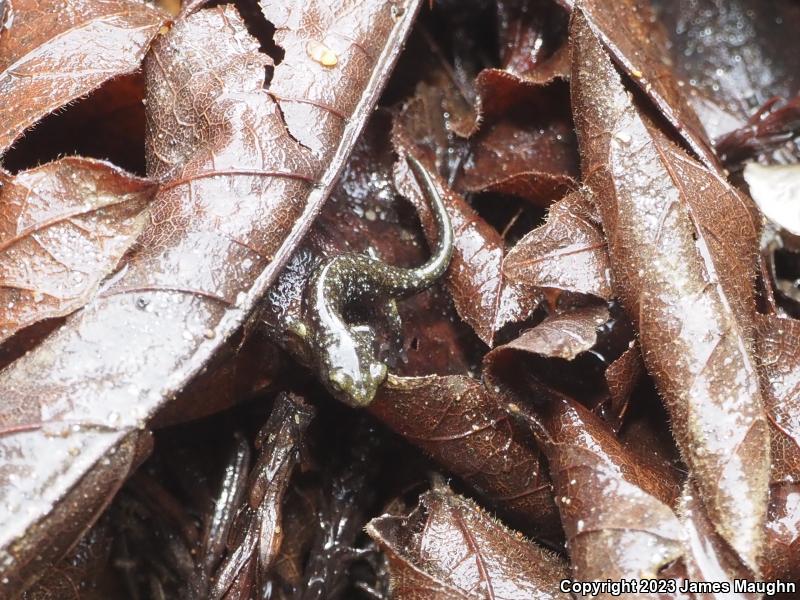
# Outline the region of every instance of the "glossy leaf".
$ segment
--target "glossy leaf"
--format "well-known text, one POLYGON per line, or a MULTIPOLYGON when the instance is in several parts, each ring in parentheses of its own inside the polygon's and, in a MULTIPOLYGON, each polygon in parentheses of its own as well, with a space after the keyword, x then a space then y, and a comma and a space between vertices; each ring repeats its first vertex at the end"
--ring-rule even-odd
POLYGON ((100 86, 105 81, 138 68, 151 42, 166 21, 166 15, 142 2, 119 0, 78 0, 66 4, 53 0, 14 0, 10 10, 13 16, 5 22, 5 29, 0 37, 0 92, 4 100, 0 109, 0 155, 29 127, 54 110, 100 86))
POLYGON ((763 525, 766 514, 769 461, 769 434, 749 343, 752 318, 752 263, 755 253, 745 240, 755 236, 751 215, 740 197, 713 174, 687 156, 640 116, 582 11, 573 12, 573 102, 586 180, 600 209, 617 295, 637 328, 645 362, 671 414, 673 433, 716 527, 751 569, 756 570, 763 543, 763 525))
POLYGON ((588 26, 602 42, 616 62, 656 105, 661 113, 686 141, 703 162, 710 166, 716 165, 717 161, 703 127, 670 63, 663 59, 669 54, 667 37, 657 22, 650 0, 558 0, 570 9, 577 7, 583 12, 588 26))
POLYGON ((769 516, 766 527, 767 535, 766 552, 761 565, 766 578, 796 578, 800 572, 800 468, 800 324, 797 320, 759 315, 757 323, 757 346, 762 362, 762 377, 766 410, 771 426, 771 444, 772 466, 770 480, 770 497, 769 516))
POLYGON ((610 299, 612 295, 609 266, 605 240, 596 210, 584 191, 573 193, 552 205, 549 211, 546 223, 526 235, 509 252, 503 265, 503 270, 509 280, 526 289, 551 288, 564 291, 591 294, 604 299, 610 299))
POLYGON ((535 545, 493 519, 472 502, 456 495, 446 488, 437 488, 421 496, 419 506, 406 517, 382 516, 368 523, 367 532, 388 553, 391 575, 392 598, 399 600, 446 600, 487 598, 510 600, 522 597, 539 600, 570 597, 558 591, 559 582, 566 577, 566 565, 554 554, 535 545))
POLYGON ((102 279, 112 272, 144 228, 147 216, 146 207, 155 192, 155 183, 132 176, 106 163, 85 159, 65 158, 13 176, 0 172, 0 205, 3 209, 0 229, 0 343, 26 326, 44 319, 63 316, 80 308, 95 292, 102 279))
POLYGON ((20 457, 14 466, 4 464, 0 484, 0 548, 14 557, 1 567, 5 593, 22 586, 44 556, 75 539, 126 474, 126 468, 112 471, 103 463, 111 451, 119 461, 125 443, 138 439, 147 419, 189 381, 243 322, 309 227, 375 101, 413 19, 416 3, 389 4, 365 1, 358 3, 359 10, 343 14, 329 12, 326 2, 287 6, 276 23, 285 39, 304 18, 332 30, 346 27, 348 53, 338 46, 339 59, 334 68, 315 61, 303 46, 292 45, 272 76, 284 100, 277 101, 264 90, 264 69, 269 63, 232 5, 199 11, 179 22, 153 47, 146 64, 148 133, 148 174, 166 180, 152 206, 152 218, 127 269, 98 299, 0 376, 0 386, 5 403, 2 444, 20 457), (294 122, 297 109, 314 124, 315 144, 294 122), (66 431, 74 422, 79 430, 64 437, 50 437, 47 427, 66 431), (110 480, 110 489, 77 485, 95 478, 110 480), (288 64, 305 74, 293 90, 288 64), (80 447, 78 460, 66 450, 80 447), (317 148, 316 154, 296 140, 317 148), (10 499, 25 499, 24 507, 10 499), (51 543, 57 531, 59 544, 51 543))
MULTIPOLYGON (((676 75, 681 78, 684 92, 703 124, 708 136, 715 141, 717 150, 728 160, 736 160, 754 152, 767 152, 771 147, 760 147, 758 140, 759 130, 766 134, 794 112, 789 101, 787 112, 781 116, 779 99, 789 100, 797 94, 800 86, 793 59, 800 49, 800 41, 796 35, 800 20, 800 11, 793 0, 775 0, 767 4, 754 0, 655 0, 659 18, 669 36, 668 55, 676 75)), ((784 162, 797 155, 796 145, 790 143, 768 159, 784 162)), ((784 134, 783 142, 790 138, 784 134)))
POLYGON ((211 598, 236 598, 241 596, 229 593, 232 587, 236 589, 238 580, 255 578, 262 582, 267 580, 266 574, 277 554, 282 541, 282 502, 293 470, 298 460, 305 432, 314 415, 314 410, 298 397, 283 394, 278 396, 269 419, 257 436, 256 445, 260 452, 250 475, 245 507, 239 514, 231 535, 234 540, 227 556, 218 569, 210 593, 211 598))
MULTIPOLYGON (((506 282, 502 272, 505 249, 501 236, 472 209, 462 197, 447 187, 441 179, 437 179, 454 231, 454 251, 445 279, 459 314, 466 323, 470 325, 481 340, 489 346, 493 345, 495 333, 506 324, 524 320, 529 317, 538 304, 538 297, 506 282)), ((426 236, 431 244, 435 239, 435 221, 418 185, 404 162, 397 164, 395 171, 396 187, 417 206, 426 236)), ((408 140, 396 133, 395 146, 409 152, 414 152, 408 140)))
POLYGON ((391 429, 422 450, 447 470, 463 478, 493 505, 527 528, 533 525, 538 537, 559 538, 559 525, 554 521, 555 511, 549 481, 542 467, 541 454, 524 443, 524 435, 512 423, 480 382, 467 376, 392 377, 382 389, 368 410, 391 429))
MULTIPOLYGON (((586 408, 565 396, 539 388, 534 391, 534 405, 530 408, 511 403, 506 405, 511 414, 530 426, 547 458, 554 485, 554 492, 566 533, 573 578, 580 581, 631 578, 655 578, 661 568, 681 557, 684 552, 684 532, 669 505, 677 493, 674 477, 668 472, 654 470, 625 449, 606 425, 586 408)), ((650 593, 627 596, 650 598, 650 593)))

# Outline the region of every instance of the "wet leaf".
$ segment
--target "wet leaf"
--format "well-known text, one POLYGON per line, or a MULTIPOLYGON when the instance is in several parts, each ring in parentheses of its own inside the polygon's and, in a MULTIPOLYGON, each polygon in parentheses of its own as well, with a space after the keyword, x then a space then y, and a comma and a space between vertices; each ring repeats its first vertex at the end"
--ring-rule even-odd
POLYGON ((669 55, 667 38, 664 31, 659 26, 653 12, 650 0, 618 0, 611 2, 604 0, 557 0, 571 9, 576 5, 584 13, 588 28, 600 39, 616 62, 645 93, 704 163, 713 167, 718 162, 711 148, 709 140, 694 108, 690 105, 670 62, 664 59, 669 55))
MULTIPOLYGON (((481 340, 489 346, 493 345, 495 333, 506 324, 522 321, 529 317, 539 303, 538 297, 506 282, 502 272, 505 249, 501 236, 472 209, 460 195, 448 188, 440 178, 435 178, 450 217, 454 233, 454 251, 445 280, 459 314, 464 321, 469 324, 481 340)), ((416 205, 420 214, 424 231, 431 245, 436 239, 436 227, 434 218, 414 177, 404 160, 395 165, 395 186, 416 205)), ((405 152, 414 152, 408 140, 395 130, 395 146, 405 152)))
MULTIPOLYGON (((533 404, 530 408, 511 403, 505 405, 510 413, 530 426, 547 459, 554 485, 554 492, 566 533, 573 578, 581 581, 632 578, 655 578, 662 567, 679 558, 684 553, 684 532, 670 505, 677 493, 677 483, 672 473, 643 463, 617 440, 610 428, 586 408, 565 396, 541 387, 533 390, 533 404)), ((649 594, 626 596, 650 598, 649 594)))
POLYGON ((575 179, 578 175, 577 145, 570 116, 567 110, 566 86, 562 84, 561 89, 554 86, 539 89, 537 93, 527 93, 517 107, 483 125, 480 131, 470 139, 470 153, 463 166, 464 174, 458 185, 468 192, 492 191, 517 196, 540 206, 546 206, 577 186, 575 179))
MULTIPOLYGON (((535 327, 525 332, 514 340, 496 349, 490 354, 493 358, 503 352, 523 352, 551 358, 558 358, 570 361, 580 354, 592 348, 597 340, 597 329, 609 319, 608 309, 604 306, 597 306, 580 309, 550 316, 535 327)), ((486 360, 491 362, 492 358, 486 360)))
POLYGON ((278 101, 264 90, 265 67, 270 63, 231 5, 200 11, 179 22, 155 44, 146 62, 148 174, 166 181, 152 204, 152 218, 126 271, 105 292, 46 341, 2 373, 0 385, 8 410, 4 416, 2 444, 21 458, 2 467, 0 548, 14 558, 3 562, 4 594, 19 588, 47 557, 71 544, 127 473, 127 468, 111 471, 103 463, 114 450, 114 465, 126 456, 125 445, 139 438, 147 419, 190 380, 243 321, 285 262, 316 215, 379 92, 413 19, 416 2, 390 5, 363 0, 356 11, 338 15, 317 2, 289 6, 275 23, 288 46, 286 59, 272 73, 278 101), (326 30, 347 31, 346 50, 330 41, 340 56, 335 68, 322 65, 289 40, 296 25, 306 17, 326 30), (314 127, 315 143, 295 120, 299 113, 314 127), (73 423, 80 429, 59 438, 48 431, 68 431, 73 423), (104 487, 78 485, 98 478, 109 483, 104 487), (305 73, 293 89, 291 72, 305 73), (317 148, 316 154, 295 139, 317 148), (74 446, 80 459, 67 453, 74 446), (42 461, 42 447, 50 459, 42 461))
POLYGON ((766 166, 755 163, 748 163, 744 170, 744 177, 749 187, 750 194, 765 217, 786 231, 796 236, 800 236, 800 165, 782 165, 766 166))
POLYGON ((621 424, 627 412, 628 404, 634 388, 645 373, 645 369, 638 344, 632 342, 630 347, 607 367, 605 376, 611 399, 610 407, 611 413, 616 420, 617 426, 621 424))
POLYGON ((118 0, 79 0, 66 4, 53 0, 13 0, 13 17, 8 19, 0 39, 0 87, 4 100, 0 110, 0 155, 4 152, 26 129, 54 110, 100 86, 103 82, 116 76, 131 72, 138 68, 151 42, 166 21, 166 15, 142 2, 118 0))
POLYGON ((542 469, 540 454, 523 442, 524 436, 512 423, 480 382, 467 376, 392 377, 379 391, 369 410, 388 427, 422 450, 448 471, 460 476, 491 503, 526 529, 532 527, 538 536, 554 539, 560 536, 548 478, 542 469))
MULTIPOLYGON (((669 35, 669 55, 674 69, 683 82, 686 96, 700 118, 709 138, 717 140, 717 150, 728 155, 724 158, 735 160, 749 151, 736 142, 754 141, 746 133, 757 134, 759 127, 769 126, 772 119, 761 109, 773 106, 778 98, 791 99, 800 90, 800 80, 794 67, 794 57, 800 49, 800 41, 796 35, 800 14, 797 4, 791 0, 776 0, 767 4, 754 0, 681 0, 673 1, 655 0, 659 17, 669 35), (727 144, 720 144, 726 134, 739 132, 738 139, 729 139, 727 144), (761 117, 768 117, 760 125, 761 117)), ((783 163, 798 150, 790 144, 773 158, 783 163)))
POLYGON ((797 320, 758 315, 757 324, 757 346, 761 360, 761 370, 766 411, 771 425, 771 446, 772 466, 770 478, 770 503, 766 531, 766 550, 761 565, 766 578, 796 578, 800 572, 800 468, 800 324, 797 320))
POLYGON ((550 288, 570 292, 589 294, 605 299, 610 299, 612 295, 609 266, 605 240, 596 210, 584 191, 578 191, 553 204, 549 211, 546 223, 526 235, 509 252, 503 265, 503 270, 509 280, 525 289, 550 288))
POLYGON ((691 581, 727 581, 730 585, 731 592, 720 593, 694 594, 696 600, 755 600, 759 595, 734 592, 734 579, 746 579, 752 581, 754 576, 740 561, 737 556, 719 536, 712 521, 708 518, 707 511, 694 485, 688 481, 678 502, 677 509, 686 537, 687 551, 680 564, 685 570, 685 578, 691 581))
POLYGON ((564 11, 550 3, 539 0, 499 0, 497 4, 498 26, 498 35, 501 52, 500 65, 503 71, 521 78, 532 80, 542 77, 542 73, 554 62, 560 62, 563 76, 568 76, 569 68, 565 50, 567 45, 563 43, 567 25, 564 11))
POLYGON ((102 279, 113 271, 144 228, 147 216, 145 209, 156 188, 151 181, 131 176, 107 163, 80 158, 66 158, 13 176, 0 171, 0 205, 3 211, 0 227, 0 343, 19 330, 40 320, 67 315, 84 305, 96 291, 102 279))
POLYGON ((644 359, 671 414, 673 432, 681 452, 692 473, 713 522, 724 539, 731 544, 750 568, 756 571, 763 540, 763 525, 766 514, 769 456, 769 433, 749 344, 752 315, 752 266, 755 254, 747 240, 757 233, 743 199, 714 175, 689 158, 640 116, 582 12, 573 12, 573 102, 586 180, 600 209, 617 294, 637 329, 644 359))
POLYGON ((566 565, 554 554, 535 545, 490 517, 471 501, 455 495, 448 488, 439 488, 421 495, 418 508, 406 517, 383 516, 373 520, 367 525, 367 532, 387 553, 390 561, 392 598, 399 600, 443 600, 488 598, 511 600, 517 598, 545 599, 570 597, 558 591, 559 582, 566 577, 566 565))

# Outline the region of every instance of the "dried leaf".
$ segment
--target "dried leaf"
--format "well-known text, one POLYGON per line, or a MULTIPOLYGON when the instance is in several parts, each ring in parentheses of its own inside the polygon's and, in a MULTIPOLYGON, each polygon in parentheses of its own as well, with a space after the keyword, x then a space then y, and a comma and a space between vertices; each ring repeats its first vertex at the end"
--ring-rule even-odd
POLYGON ((744 177, 749 187, 750 194, 765 217, 786 231, 796 236, 800 236, 800 164, 766 166, 755 163, 748 163, 744 170, 744 177))
POLYGON ((105 81, 138 68, 151 42, 165 22, 167 15, 141 2, 118 0, 76 0, 67 4, 54 0, 13 0, 13 18, 7 20, 0 41, 0 94, 4 98, 0 111, 0 155, 29 127, 54 110, 98 87, 105 81))
POLYGON ((639 332, 643 356, 671 414, 672 428, 685 462, 689 465, 713 522, 724 539, 732 545, 750 569, 756 570, 762 547, 769 471, 768 431, 755 368, 749 353, 749 325, 752 321, 752 266, 754 254, 747 239, 755 235, 751 215, 738 195, 711 172, 704 170, 641 118, 581 10, 573 12, 573 101, 586 181, 598 204, 608 244, 616 292, 639 332))
MULTIPOLYGON (((530 409, 511 402, 506 406, 510 413, 530 426, 547 458, 554 485, 554 492, 567 537, 567 546, 571 558, 573 579, 581 581, 657 577, 660 569, 681 556, 684 551, 684 533, 669 505, 678 492, 677 483, 670 472, 656 470, 626 450, 606 425, 586 408, 565 396, 540 388, 534 391, 536 404, 530 409)), ((652 594, 630 594, 625 597, 651 598, 652 594)))
POLYGON ((521 598, 540 599, 569 598, 558 590, 559 582, 566 577, 566 566, 556 555, 537 546, 497 522, 469 500, 455 495, 447 488, 434 490, 421 495, 419 507, 406 517, 384 516, 372 520, 367 526, 367 532, 382 547, 389 557, 392 599, 401 600, 457 600, 499 599, 510 600, 521 598))
POLYGON ((334 75, 307 54, 294 45, 274 71, 273 83, 280 82, 280 106, 264 90, 264 68, 268 63, 232 5, 199 11, 179 22, 155 44, 147 61, 148 173, 166 180, 152 206, 152 220, 142 236, 141 250, 131 257, 126 272, 98 298, 35 349, 1 373, 0 388, 7 407, 2 430, 17 433, 3 437, 0 443, 21 458, 13 466, 4 464, 0 478, 0 549, 12 557, 0 566, 4 595, 20 588, 42 562, 74 540, 126 474, 128 468, 112 471, 103 463, 113 451, 114 465, 131 452, 123 450, 140 436, 146 420, 190 380, 241 325, 310 226, 375 101, 413 19, 417 3, 390 4, 362 0, 353 11, 339 15, 317 2, 288 6, 276 24, 285 40, 296 23, 347 31, 348 52, 340 51, 334 75), (300 112, 315 128, 322 149, 316 155, 294 140, 307 137, 294 122, 300 112), (85 487, 81 482, 99 478, 110 483, 105 487, 85 487), (295 90, 289 89, 294 71, 305 74, 295 90), (319 10, 337 21, 316 21, 319 10), (64 438, 48 435, 53 431, 68 431, 64 438), (323 88, 307 84, 317 76, 323 88), (288 132, 281 112, 292 123, 288 132), (74 446, 79 460, 67 453, 74 446))
POLYGON ((503 270, 509 281, 526 289, 547 288, 594 295, 607 300, 611 298, 612 292, 606 245, 595 207, 583 191, 577 191, 551 206, 546 223, 523 237, 508 254, 503 265, 503 270))
POLYGON ((145 209, 155 190, 153 182, 132 176, 104 162, 77 158, 66 158, 13 176, 0 171, 0 205, 3 209, 0 230, 0 343, 19 330, 40 320, 67 315, 84 305, 94 294, 102 279, 112 272, 144 228, 147 215, 145 209))
POLYGON ((532 526, 538 537, 558 538, 560 533, 548 479, 542 470, 541 455, 523 442, 520 432, 512 423, 479 381, 466 376, 392 377, 380 390, 369 410, 388 427, 422 450, 449 471, 461 477, 491 503, 526 529, 532 526))

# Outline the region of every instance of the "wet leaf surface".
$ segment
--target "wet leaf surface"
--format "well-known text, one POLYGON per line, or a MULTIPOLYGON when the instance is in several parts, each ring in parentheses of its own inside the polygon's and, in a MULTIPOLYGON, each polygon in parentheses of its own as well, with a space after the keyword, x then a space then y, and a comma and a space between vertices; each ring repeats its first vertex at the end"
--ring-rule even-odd
POLYGON ((390 428, 421 449, 445 469, 459 476, 518 525, 534 532, 537 537, 556 540, 561 536, 557 523, 553 523, 554 509, 550 482, 543 467, 541 454, 525 443, 523 433, 516 428, 480 382, 467 376, 395 377, 384 387, 369 410, 390 428))
MULTIPOLYGON (((797 418, 800 251, 792 175, 797 162, 798 94, 794 60, 800 11, 792 0, 675 0, 310 1, 84 0, 69 4, 0 1, 0 88, 6 91, 0 114, 0 266, 0 399, 0 596, 14 598, 357 600, 562 597, 560 580, 655 578, 663 582, 795 579, 800 575, 800 436, 797 418), (322 262, 356 252, 405 269, 425 264, 441 234, 405 158, 417 156, 442 194, 455 229, 455 253, 446 276, 391 308, 372 278, 366 290, 330 289, 337 314, 389 373, 369 406, 357 411, 330 397, 308 329, 322 303, 309 300, 309 280, 322 262)), ((634 595, 687 600, 758 599, 759 594, 667 591, 634 595)))
POLYGON ((391 574, 392 597, 400 600, 429 599, 433 600, 479 598, 511 599, 520 597, 540 599, 567 598, 566 594, 557 592, 558 582, 566 576, 566 565, 555 555, 509 530, 467 499, 458 496, 446 488, 436 488, 420 497, 420 505, 406 517, 382 516, 370 522, 367 531, 388 554, 391 574))
POLYGON ((612 295, 609 266, 605 240, 596 210, 585 192, 579 190, 552 205, 545 224, 527 234, 508 254, 503 266, 504 272, 510 281, 527 289, 546 288, 593 295, 605 299, 610 299, 612 295))
POLYGON ((639 88, 648 96, 704 163, 713 165, 718 162, 711 149, 709 139, 694 108, 690 104, 669 59, 668 41, 664 31, 659 27, 649 1, 627 0, 612 3, 601 0, 558 0, 570 8, 577 6, 584 13, 588 26, 602 42, 616 62, 639 88))
POLYGON ((155 185, 149 181, 134 177, 106 163, 82 159, 66 159, 12 176, 0 172, 0 201, 3 217, 0 232, 0 277, 2 288, 0 295, 0 343, 21 329, 42 320, 66 315, 80 308, 95 292, 102 279, 116 269, 122 257, 143 230, 147 219, 146 207, 155 192, 155 185))
MULTIPOLYGON (((778 97, 789 101, 798 93, 800 82, 789 58, 800 49, 795 31, 800 20, 800 10, 792 0, 778 0, 767 5, 751 0, 724 2, 717 0, 679 0, 675 2, 659 1, 655 2, 660 20, 669 34, 670 41, 669 54, 676 73, 682 79, 686 96, 700 118, 709 138, 717 141, 717 149, 727 158, 735 160, 760 148, 758 144, 748 152, 746 145, 757 137, 759 127, 769 128, 769 123, 756 119, 749 124, 750 117, 758 113, 760 108, 778 97), (723 144, 725 134, 739 131, 739 135, 723 144)), ((773 158, 783 163, 797 151, 790 143, 773 158)))
MULTIPOLYGON (((272 280, 311 222, 368 113, 413 18, 414 4, 403 4, 400 16, 381 3, 361 2, 357 13, 335 14, 316 4, 287 8, 278 24, 281 39, 290 46, 293 20, 304 15, 328 29, 346 26, 349 40, 333 75, 301 49, 291 46, 289 61, 275 67, 273 82, 283 101, 263 91, 265 68, 271 62, 245 28, 234 6, 199 12, 177 23, 154 47, 146 60, 148 174, 166 181, 152 204, 151 220, 125 270, 101 295, 44 343, 3 373, 1 385, 6 405, 3 443, 20 458, 3 468, 2 549, 15 560, 3 567, 8 589, 19 587, 38 564, 26 562, 41 553, 50 527, 67 546, 77 536, 127 472, 147 418, 181 387, 243 322, 247 311, 272 280), (293 119, 313 113, 317 142, 312 142, 293 119), (307 76, 293 88, 291 76, 283 74, 294 59, 307 76), (315 93, 336 94, 322 119, 315 93), (107 452, 114 450, 114 462, 104 469, 107 452), (80 500, 81 512, 72 505, 85 494, 92 500, 80 500), (52 460, 37 460, 44 447, 52 460), (294 139, 293 135, 316 149, 315 153, 294 139), (48 428, 69 433, 54 437, 48 428), (70 447, 81 456, 75 461, 69 451, 70 447), (16 564, 28 564, 24 575, 16 564), (309 87, 317 73, 319 85, 309 87), (42 526, 40 538, 32 532, 42 526), (64 512, 61 525, 55 517, 64 512)), ((56 543, 46 553, 61 551, 56 543)))
POLYGON ((731 215, 745 208, 739 196, 667 140, 640 116, 581 11, 573 16, 573 100, 587 183, 596 198, 608 243, 616 290, 639 333, 643 356, 671 414, 673 432, 686 462, 697 478, 698 487, 717 530, 733 546, 749 567, 756 570, 763 543, 762 525, 766 512, 769 462, 768 431, 755 367, 750 353, 747 323, 752 314, 751 269, 744 267, 755 253, 732 254, 731 248, 748 248, 745 235, 753 235, 749 210, 734 220, 731 215), (708 214, 719 212, 722 198, 729 217, 708 225, 708 214), (726 237, 714 235, 721 229, 726 237))
POLYGON ((796 578, 800 572, 800 563, 797 558, 800 547, 800 453, 800 352, 798 345, 800 326, 797 320, 759 315, 757 323, 757 347, 762 358, 762 376, 766 411, 771 425, 771 444, 772 466, 770 478, 770 504, 766 528, 767 534, 765 556, 761 563, 765 576, 779 578, 796 578))
MULTIPOLYGON (((640 462, 617 441, 612 431, 588 410, 565 396, 539 388, 535 401, 536 405, 527 410, 514 403, 506 406, 512 415, 529 424, 547 458, 554 485, 554 492, 566 533, 573 578, 580 581, 631 578, 655 578, 662 567, 679 558, 684 552, 683 529, 669 506, 677 493, 675 477, 668 472, 659 472, 640 462)), ((640 597, 653 597, 642 593, 640 597)))
POLYGON ((139 68, 149 45, 166 21, 166 15, 144 3, 119 0, 81 0, 67 4, 48 0, 14 0, 9 16, 5 19, 5 30, 0 38, 0 87, 4 100, 0 113, 0 152, 4 152, 26 129, 51 112, 100 86, 104 81, 139 68))

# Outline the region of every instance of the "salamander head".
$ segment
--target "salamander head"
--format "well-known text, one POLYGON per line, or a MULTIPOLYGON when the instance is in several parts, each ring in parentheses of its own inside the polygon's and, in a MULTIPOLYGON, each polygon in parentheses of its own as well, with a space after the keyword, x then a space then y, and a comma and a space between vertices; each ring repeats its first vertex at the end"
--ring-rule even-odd
POLYGON ((374 334, 369 327, 350 327, 340 333, 321 348, 319 358, 324 384, 336 398, 353 407, 365 407, 373 400, 377 390, 387 376, 387 367, 375 358, 373 348, 374 334))

